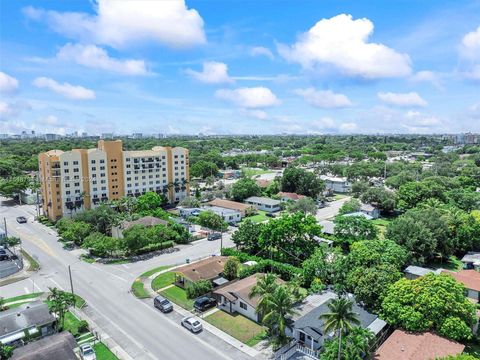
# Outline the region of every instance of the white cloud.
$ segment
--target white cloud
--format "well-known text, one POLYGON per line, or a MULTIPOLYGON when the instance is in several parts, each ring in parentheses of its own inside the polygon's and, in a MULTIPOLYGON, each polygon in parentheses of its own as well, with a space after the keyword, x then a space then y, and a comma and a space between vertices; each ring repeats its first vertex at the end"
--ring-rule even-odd
POLYGON ((352 122, 348 122, 340 124, 339 129, 341 132, 348 133, 355 132, 353 131, 357 130, 358 126, 356 123, 352 122))
POLYGON ((376 94, 380 100, 385 103, 390 105, 402 107, 423 107, 427 105, 427 102, 422 98, 415 92, 404 93, 380 92, 376 94))
POLYGON ((468 33, 463 37, 461 44, 461 49, 462 55, 468 58, 480 59, 480 25, 476 30, 468 33))
POLYGON ((368 42, 368 38, 372 33, 375 25, 367 18, 353 20, 351 15, 341 14, 329 19, 323 19, 319 21, 308 31, 300 35, 297 42, 291 46, 278 44, 278 52, 289 61, 299 63, 306 69, 314 70, 320 66, 326 64, 332 65, 345 75, 370 79, 408 76, 411 72, 411 62, 408 55, 400 53, 382 44, 368 42))
POLYGON ((211 61, 213 62, 203 62, 203 69, 201 72, 192 70, 193 69, 186 69, 185 73, 198 81, 205 83, 213 84, 226 83, 231 83, 235 81, 228 75, 228 67, 225 63, 217 62, 211 61))
POLYGON ((434 72, 425 70, 423 71, 419 71, 414 74, 410 77, 410 81, 414 82, 415 83, 420 83, 425 82, 430 83, 436 88, 439 90, 444 90, 444 87, 441 80, 440 75, 434 72))
POLYGON ((59 50, 56 57, 62 60, 73 61, 83 66, 129 75, 144 75, 148 74, 145 62, 142 60, 135 60, 131 59, 121 60, 110 57, 107 52, 103 49, 94 45, 90 45, 74 44, 68 43, 59 50))
POLYGON ((408 111, 405 115, 406 118, 408 122, 408 126, 413 127, 428 127, 437 126, 441 124, 441 120, 436 117, 432 115, 424 114, 417 111, 408 111))
POLYGON ((263 110, 257 109, 249 110, 245 109, 242 111, 246 116, 251 117, 260 120, 267 120, 269 117, 267 113, 263 110))
POLYGON ((327 109, 339 108, 343 108, 352 106, 352 102, 350 100, 346 95, 342 94, 335 93, 329 90, 323 91, 317 91, 312 87, 304 89, 296 89, 294 92, 298 95, 304 98, 306 102, 315 107, 327 109))
POLYGON ((279 104, 280 102, 275 95, 269 88, 263 87, 246 87, 242 88, 238 88, 233 90, 225 89, 221 89, 216 91, 215 96, 220 99, 226 101, 230 102, 240 107, 248 109, 257 108, 261 108, 270 107, 279 104))
POLYGON ((50 90, 58 94, 70 99, 81 100, 87 100, 95 98, 95 93, 94 91, 81 86, 75 86, 65 82, 66 83, 61 84, 54 80, 49 78, 44 77, 40 77, 33 80, 33 85, 39 88, 45 88, 50 90))
POLYGON ((27 110, 31 110, 31 107, 29 103, 25 101, 21 101, 9 102, 0 101, 0 121, 3 121, 17 117, 24 111, 27 110))
POLYGON ((469 78, 473 80, 480 80, 480 64, 478 64, 471 67, 473 68, 464 74, 469 78))
POLYGON ((47 115, 49 116, 40 119, 39 122, 40 123, 44 125, 53 126, 59 125, 59 118, 53 115, 47 115))
POLYGON ((273 60, 274 56, 270 49, 261 46, 257 46, 250 49, 250 52, 249 52, 251 56, 264 56, 272 60, 273 60))
POLYGON ((148 41, 167 45, 173 47, 188 47, 206 42, 203 19, 196 10, 187 8, 184 0, 167 1, 163 0, 146 0, 124 1, 97 0, 94 7, 96 14, 92 15, 86 13, 46 11, 31 7, 24 8, 24 14, 32 20, 46 20, 53 30, 65 36, 85 42, 108 45, 113 47, 120 48, 148 41))
POLYGON ((18 88, 19 83, 17 79, 5 73, 0 71, 0 92, 6 94, 15 92, 18 88))

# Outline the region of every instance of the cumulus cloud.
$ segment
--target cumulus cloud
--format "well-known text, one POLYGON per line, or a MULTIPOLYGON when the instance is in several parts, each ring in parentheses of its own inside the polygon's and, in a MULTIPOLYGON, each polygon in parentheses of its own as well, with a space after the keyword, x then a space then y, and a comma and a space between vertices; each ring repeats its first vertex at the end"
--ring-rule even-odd
POLYGON ((228 66, 224 63, 211 61, 213 62, 203 62, 203 71, 195 71, 191 69, 186 69, 185 73, 196 80, 205 83, 213 84, 226 83, 233 83, 234 81, 228 74, 228 66))
POLYGON ((15 92, 18 89, 19 83, 17 79, 5 73, 0 71, 0 92, 3 93, 7 94, 15 92))
POLYGON ((422 70, 424 71, 419 71, 414 74, 410 77, 410 81, 414 82, 415 83, 430 83, 436 88, 439 90, 444 90, 444 88, 440 75, 434 72, 426 70, 422 70))
POLYGON ((472 80, 480 80, 480 26, 475 30, 466 34, 462 39, 460 47, 460 54, 464 62, 462 65, 465 77, 472 80))
POLYGON ((221 89, 216 91, 215 96, 220 99, 234 104, 243 108, 250 109, 271 107, 281 103, 276 96, 269 88, 263 87, 244 87, 232 90, 226 89, 221 89))
POLYGON ((370 36, 373 32, 374 24, 367 18, 353 20, 351 15, 341 14, 329 19, 323 19, 317 22, 310 30, 300 35, 296 43, 291 46, 279 44, 278 51, 287 61, 300 63, 303 68, 313 70, 327 64, 336 68, 345 75, 370 79, 408 76, 411 72, 411 62, 409 56, 398 52, 382 44, 368 42, 370 36))
POLYGON ((440 125, 441 123, 440 119, 432 115, 426 114, 416 111, 408 111, 405 116, 408 121, 408 125, 415 127, 430 127, 440 125))
POLYGON ((270 49, 261 46, 257 46, 250 49, 249 54, 252 56, 264 56, 272 60, 273 60, 274 56, 270 49))
POLYGON ((391 105, 401 107, 423 107, 427 105, 427 102, 422 98, 416 92, 402 93, 380 92, 376 94, 380 100, 385 103, 391 105))
POLYGON ((251 117, 260 120, 266 120, 269 118, 268 113, 263 110, 257 109, 249 110, 245 109, 241 112, 244 114, 249 117, 251 117))
POLYGON ((335 93, 330 90, 322 91, 317 91, 312 87, 304 89, 296 89, 294 92, 298 95, 304 98, 306 102, 315 107, 327 109, 342 108, 353 106, 350 100, 346 95, 342 94, 335 93))
POLYGON ((122 60, 113 58, 108 55, 107 51, 97 46, 93 45, 72 44, 68 43, 59 50, 56 57, 61 60, 71 61, 84 66, 97 69, 129 75, 144 75, 148 74, 145 62, 142 60, 136 60, 130 59, 122 60))
POLYGON ((94 91, 81 86, 75 86, 65 82, 66 83, 61 84, 54 80, 49 78, 44 77, 40 77, 33 80, 33 85, 39 88, 45 88, 50 90, 58 94, 70 99, 79 100, 89 100, 95 98, 95 93, 94 91))
POLYGON ((0 101, 0 121, 5 121, 14 118, 18 117, 22 112, 27 110, 31 110, 31 107, 29 103, 25 101, 21 101, 8 102, 0 101))
POLYGON ((351 133, 357 130, 358 126, 355 122, 346 122, 341 124, 340 123, 339 130, 342 132, 347 133, 351 133))
POLYGON ((167 1, 163 0, 147 0, 125 1, 97 0, 94 5, 95 15, 77 12, 67 12, 47 11, 32 7, 24 8, 24 14, 32 20, 44 20, 55 31, 67 37, 91 43, 108 45, 113 47, 120 48, 132 45, 136 45, 140 42, 151 42, 163 44, 172 47, 188 47, 205 43, 206 39, 203 20, 197 11, 193 9, 188 9, 184 0, 167 1))

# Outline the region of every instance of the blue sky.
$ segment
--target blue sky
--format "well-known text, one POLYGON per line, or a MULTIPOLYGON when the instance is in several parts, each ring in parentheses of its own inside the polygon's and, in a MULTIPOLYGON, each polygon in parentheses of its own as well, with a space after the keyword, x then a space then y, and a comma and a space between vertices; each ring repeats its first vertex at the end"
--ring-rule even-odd
POLYGON ((384 1, 229 0, 178 1, 148 0, 94 0, 45 1, 7 0, 0 3, 0 133, 18 133, 23 130, 63 133, 86 131, 91 134, 106 132, 128 134, 133 132, 177 134, 374 133, 432 133, 480 131, 480 1, 446 1, 432 0, 390 1, 386 7, 384 1))

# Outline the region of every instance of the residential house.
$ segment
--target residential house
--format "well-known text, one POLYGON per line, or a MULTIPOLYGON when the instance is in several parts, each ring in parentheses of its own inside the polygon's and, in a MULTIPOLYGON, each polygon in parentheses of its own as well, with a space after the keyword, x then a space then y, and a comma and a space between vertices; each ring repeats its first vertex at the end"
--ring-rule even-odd
POLYGON ((324 175, 320 175, 320 179, 324 181, 326 189, 334 192, 341 193, 347 193, 351 192, 351 187, 352 185, 350 181, 345 177, 337 177, 324 175))
POLYGON ((28 344, 22 347, 15 349, 11 360, 78 360, 74 350, 77 346, 76 341, 72 334, 67 331, 63 331, 63 332, 49 336, 37 341, 28 344))
POLYGON ((480 252, 468 252, 461 260, 464 265, 465 270, 466 269, 472 269, 479 270, 480 268, 480 252))
POLYGON ((404 271, 405 277, 410 280, 413 280, 428 274, 429 273, 439 274, 441 270, 435 270, 427 268, 416 266, 409 265, 404 271))
POLYGON ((281 201, 265 197, 261 197, 253 196, 246 199, 244 203, 249 204, 255 206, 258 210, 262 210, 271 213, 276 212, 281 210, 280 203, 281 205, 281 201))
MULTIPOLYGON (((258 277, 265 275, 260 273, 259 273, 230 283, 213 291, 213 295, 217 300, 219 308, 229 313, 239 313, 252 320, 257 322, 261 321, 257 312, 257 308, 260 297, 256 296, 250 298, 249 295, 252 289, 257 283, 258 277)), ((285 283, 280 279, 276 279, 278 284, 285 283)))
POLYGON ((168 221, 151 216, 146 216, 134 221, 122 221, 120 225, 112 227, 112 237, 119 238, 123 238, 123 232, 135 225, 141 225, 146 227, 150 227, 158 225, 168 225, 168 221))
POLYGON ((202 211, 209 211, 214 213, 221 217, 226 222, 230 224, 235 223, 236 223, 242 220, 242 217, 240 212, 239 211, 217 206, 209 206, 202 208, 201 212, 202 211))
POLYGON ((12 345, 14 346, 22 343, 24 338, 39 337, 43 337, 52 334, 54 330, 56 319, 50 312, 47 304, 39 301, 28 303, 15 308, 10 309, 0 312, 0 342, 5 345, 12 345))
POLYGON ((279 192, 277 195, 279 196, 281 201, 283 202, 287 202, 291 201, 295 202, 301 199, 306 197, 307 196, 296 194, 298 193, 284 192, 279 192))
POLYGON ((215 285, 219 285, 224 282, 221 280, 223 279, 222 275, 226 261, 228 260, 228 256, 214 256, 180 267, 175 270, 175 282, 178 286, 183 287, 190 283, 202 280, 209 280, 215 285))
POLYGON ((380 217, 380 210, 376 207, 370 204, 362 204, 360 210, 361 213, 368 215, 373 219, 376 219, 380 217))
POLYGON ((334 235, 334 230, 335 224, 333 221, 327 220, 322 220, 324 221, 319 221, 318 224, 322 226, 322 233, 326 234, 327 235, 334 235))
POLYGON ((476 302, 480 301, 480 272, 473 270, 463 270, 456 272, 446 270, 442 270, 442 273, 451 275, 457 281, 463 284, 466 290, 466 296, 476 302))
POLYGON ((207 203, 206 202, 206 206, 218 207, 232 210, 240 212, 242 218, 251 213, 255 211, 255 210, 254 206, 234 201, 223 199, 222 199, 217 198, 207 203))
POLYGON ((192 216, 198 216, 200 213, 202 209, 200 208, 186 208, 179 206, 177 208, 181 217, 186 218, 192 216))
POLYGON ((431 332, 417 333, 410 333, 403 330, 395 330, 379 348, 373 356, 373 360, 400 360, 405 359, 424 360, 428 360, 444 358, 462 353, 465 346, 459 343, 439 336, 431 332))
POLYGON ((346 217, 354 217, 356 216, 363 217, 367 220, 372 220, 373 218, 372 216, 360 211, 357 211, 359 212, 355 212, 342 215, 346 217))
MULTIPOLYGON (((320 319, 321 315, 330 312, 328 304, 339 296, 331 291, 326 291, 320 294, 315 294, 307 296, 302 302, 296 305, 294 309, 296 312, 290 320, 286 330, 286 335, 292 338, 302 346, 315 352, 319 350, 323 345, 325 340, 333 338, 336 334, 324 332, 324 320, 320 319)), ((370 330, 377 336, 386 326, 386 323, 375 315, 370 313, 355 303, 353 304, 353 312, 357 314, 361 327, 370 330)), ((355 301, 353 295, 349 294, 348 297, 355 301)))

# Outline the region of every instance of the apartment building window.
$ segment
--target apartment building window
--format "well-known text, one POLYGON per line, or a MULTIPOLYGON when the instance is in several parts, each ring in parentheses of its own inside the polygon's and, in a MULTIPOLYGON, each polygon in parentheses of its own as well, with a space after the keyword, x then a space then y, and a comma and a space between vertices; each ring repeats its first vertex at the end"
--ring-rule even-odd
POLYGON ((72 170, 76 173, 80 172, 79 171, 79 168, 75 168, 72 170))
POLYGON ((79 175, 75 175, 74 178, 74 180, 79 180, 79 175))
POLYGON ((68 162, 66 160, 63 164, 64 166, 68 166, 68 162))
POLYGON ((98 181, 94 180, 93 179, 92 184, 96 185, 98 183, 96 182, 98 181))
MULTIPOLYGON (((70 184, 66 183, 65 186, 67 188, 71 187, 70 186, 70 184)), ((57 183, 57 185, 58 185, 58 184, 57 183)))
POLYGON ((105 166, 100 166, 100 170, 105 170, 105 166))
POLYGON ((100 161, 100 164, 104 164, 105 162, 104 158, 103 160, 102 158, 100 161))
POLYGON ((126 168, 131 168, 131 166, 132 165, 128 164, 127 163, 126 168))
POLYGON ((132 187, 131 184, 127 184, 127 188, 131 188, 132 187))
POLYGON ((101 173, 100 175, 101 177, 105 177, 105 173, 101 173))
POLYGON ((80 187, 80 183, 74 183, 74 186, 78 187, 79 185, 80 187))
POLYGON ((106 187, 101 187, 101 190, 104 191, 106 190, 106 187))
POLYGON ((96 178, 97 176, 97 174, 92 174, 92 178, 96 178))
POLYGON ((131 177, 127 177, 127 181, 131 181, 131 177))
POLYGON ((96 192, 97 190, 96 186, 95 188, 94 186, 93 191, 96 192))
POLYGON ((73 161, 73 165, 78 165, 78 161, 73 161))
POLYGON ((96 162, 96 160, 91 160, 91 164, 95 164, 96 162))
POLYGON ((75 190, 75 194, 79 194, 80 192, 80 190, 75 190))
POLYGON ((132 160, 130 158, 126 158, 126 161, 129 162, 132 160))
POLYGON ((70 195, 70 191, 66 191, 66 195, 70 195))
POLYGON ((69 173, 69 169, 64 169, 64 173, 69 173))
POLYGON ((131 174, 131 171, 127 171, 127 173, 126 171, 127 175, 131 174))
POLYGON ((173 162, 176 164, 178 164, 178 161, 173 162))
POLYGON ((178 158, 178 155, 174 155, 174 158, 178 158))
POLYGON ((247 310, 247 308, 248 308, 246 303, 240 301, 240 308, 245 309, 243 310, 247 310))

